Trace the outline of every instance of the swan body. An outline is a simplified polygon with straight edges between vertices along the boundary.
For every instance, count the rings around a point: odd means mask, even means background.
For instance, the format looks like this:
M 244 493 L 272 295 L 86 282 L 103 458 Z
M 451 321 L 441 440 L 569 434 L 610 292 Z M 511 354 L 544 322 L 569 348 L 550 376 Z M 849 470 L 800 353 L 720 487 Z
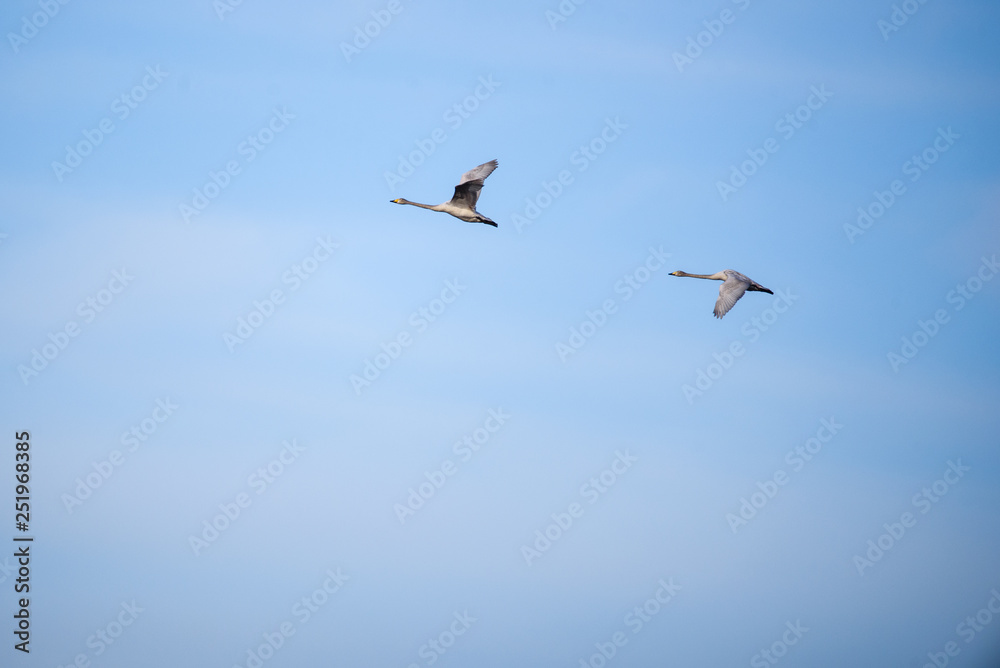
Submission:
M 703 275 L 691 274 L 681 271 L 671 272 L 671 276 L 689 277 L 724 281 L 719 290 L 719 297 L 715 305 L 714 312 L 715 317 L 722 318 L 747 291 L 758 291 L 773 294 L 771 290 L 766 288 L 739 272 L 730 269 L 726 269 L 711 275 Z
M 454 195 L 450 201 L 436 205 L 430 205 L 412 202 L 402 198 L 391 200 L 392 203 L 411 205 L 435 211 L 446 213 L 466 222 L 481 223 L 497 227 L 497 223 L 475 210 L 485 180 L 498 166 L 498 160 L 493 160 L 476 167 L 462 175 L 460 182 L 455 188 Z

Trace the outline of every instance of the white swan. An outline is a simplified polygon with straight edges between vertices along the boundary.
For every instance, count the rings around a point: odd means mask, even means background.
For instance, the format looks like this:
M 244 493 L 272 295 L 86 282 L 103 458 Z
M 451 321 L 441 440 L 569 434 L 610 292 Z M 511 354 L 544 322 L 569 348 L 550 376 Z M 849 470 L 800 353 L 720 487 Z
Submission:
M 673 276 L 690 277 L 724 281 L 719 290 L 719 297 L 715 305 L 714 315 L 721 319 L 747 291 L 758 291 L 773 294 L 771 290 L 766 288 L 744 275 L 736 271 L 728 269 L 709 275 L 690 274 L 682 271 L 675 271 L 669 274 Z
M 464 173 L 455 189 L 453 197 L 450 201 L 436 205 L 430 205 L 412 202 L 402 198 L 391 200 L 392 203 L 411 205 L 435 211 L 444 212 L 467 222 L 478 222 L 497 227 L 497 223 L 477 212 L 476 205 L 485 180 L 498 166 L 498 160 L 492 160 Z

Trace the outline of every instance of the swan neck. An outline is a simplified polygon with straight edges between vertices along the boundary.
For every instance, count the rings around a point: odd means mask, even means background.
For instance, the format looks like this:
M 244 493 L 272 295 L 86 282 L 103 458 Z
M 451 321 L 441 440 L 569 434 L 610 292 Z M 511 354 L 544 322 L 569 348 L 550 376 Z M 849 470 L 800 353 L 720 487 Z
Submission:
M 680 274 L 685 277 L 691 277 L 704 279 L 719 280 L 725 280 L 725 276 L 720 273 L 709 275 L 692 274 L 686 273 Z
M 407 200 L 401 198 L 401 203 L 418 207 L 426 209 L 435 209 L 435 206 L 433 205 L 424 204 Z

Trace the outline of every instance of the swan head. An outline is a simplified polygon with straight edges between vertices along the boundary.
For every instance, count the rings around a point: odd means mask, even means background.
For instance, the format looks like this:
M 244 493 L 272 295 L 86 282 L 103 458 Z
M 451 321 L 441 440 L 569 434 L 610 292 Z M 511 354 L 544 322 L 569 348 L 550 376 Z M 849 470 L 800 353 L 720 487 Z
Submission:
M 668 275 L 675 276 L 682 276 L 685 272 L 679 270 L 677 271 L 672 272 Z
M 394 203 L 401 204 L 405 201 L 401 198 L 397 198 L 397 199 L 390 200 L 391 203 Z

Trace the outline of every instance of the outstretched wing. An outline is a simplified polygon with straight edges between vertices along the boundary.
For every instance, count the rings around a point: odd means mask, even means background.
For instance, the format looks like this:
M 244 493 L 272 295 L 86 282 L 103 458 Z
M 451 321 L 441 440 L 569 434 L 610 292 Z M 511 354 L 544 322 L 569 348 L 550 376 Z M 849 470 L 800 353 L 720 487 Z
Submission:
M 720 287 L 719 292 L 719 297 L 716 303 L 714 311 L 714 316 L 721 319 L 727 313 L 728 313 L 738 300 L 744 295 L 750 283 L 741 280 L 730 274 L 727 274 L 727 278 Z
M 485 180 L 498 166 L 498 160 L 492 161 L 482 164 L 467 172 L 461 177 L 460 183 L 456 187 L 451 203 L 452 205 L 464 207 L 474 211 Z
M 484 180 L 498 167 L 498 161 L 495 159 L 486 163 L 482 164 L 467 172 L 460 178 L 460 185 L 464 184 L 471 181 L 479 181 L 481 186 Z

